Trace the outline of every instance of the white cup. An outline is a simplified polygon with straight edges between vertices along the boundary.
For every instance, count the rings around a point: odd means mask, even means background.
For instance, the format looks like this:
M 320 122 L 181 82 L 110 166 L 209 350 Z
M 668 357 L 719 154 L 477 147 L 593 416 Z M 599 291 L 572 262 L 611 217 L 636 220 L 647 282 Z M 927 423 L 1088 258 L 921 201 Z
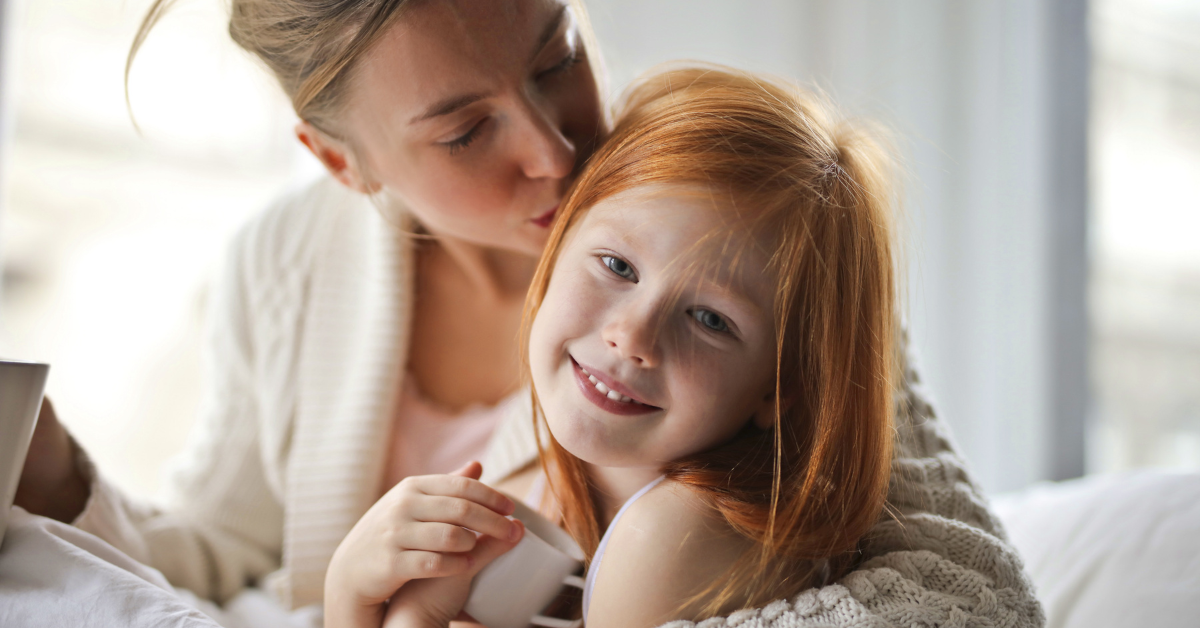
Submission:
M 3 539 L 16 490 L 19 482 L 41 403 L 49 368 L 47 364 L 7 361 L 0 360 L 0 545 Z
M 490 628 L 527 628 L 530 624 L 550 628 L 577 628 L 583 624 L 581 620 L 566 620 L 543 616 L 539 614 L 557 595 L 565 585 L 583 589 L 585 580 L 573 574 L 581 567 L 584 560 L 583 552 L 567 532 L 519 501 L 515 500 L 516 508 L 512 516 L 522 522 L 526 528 L 525 536 L 515 547 L 492 562 L 475 576 L 464 610 L 480 623 Z

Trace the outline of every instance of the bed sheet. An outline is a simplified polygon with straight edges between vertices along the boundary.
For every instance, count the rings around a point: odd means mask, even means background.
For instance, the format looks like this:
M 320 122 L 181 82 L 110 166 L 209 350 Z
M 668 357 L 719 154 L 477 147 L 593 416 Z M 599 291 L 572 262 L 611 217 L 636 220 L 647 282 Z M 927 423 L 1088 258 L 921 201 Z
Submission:
M 0 626 L 19 626 L 30 628 L 72 626 L 150 628 L 256 628 L 266 626 L 285 628 L 320 628 L 322 619 L 319 608 L 312 607 L 295 611 L 284 610 L 272 597 L 259 590 L 249 589 L 221 608 L 184 590 L 172 588 L 160 572 L 135 561 L 102 540 L 77 528 L 34 515 L 14 506 L 0 552 Z

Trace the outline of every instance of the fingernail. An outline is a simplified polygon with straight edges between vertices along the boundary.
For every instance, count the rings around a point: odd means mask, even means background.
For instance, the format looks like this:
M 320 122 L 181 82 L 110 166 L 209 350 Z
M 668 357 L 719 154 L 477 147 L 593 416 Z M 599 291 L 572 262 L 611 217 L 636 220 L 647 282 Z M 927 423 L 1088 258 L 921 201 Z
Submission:
M 509 536 L 509 541 L 516 541 L 520 537 L 522 530 L 522 526 L 518 520 L 514 520 L 511 526 Z

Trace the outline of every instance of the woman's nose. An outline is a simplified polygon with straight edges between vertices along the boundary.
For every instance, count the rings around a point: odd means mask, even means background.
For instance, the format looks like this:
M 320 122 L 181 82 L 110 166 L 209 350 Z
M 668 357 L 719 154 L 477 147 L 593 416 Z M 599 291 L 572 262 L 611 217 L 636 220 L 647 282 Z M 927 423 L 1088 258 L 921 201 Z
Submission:
M 641 312 L 627 310 L 618 312 L 601 330 L 601 337 L 609 349 L 616 352 L 621 359 L 632 361 L 637 367 L 652 368 L 658 366 L 661 360 L 657 325 L 654 324 L 656 316 L 653 312 Z
M 525 175 L 531 179 L 564 179 L 570 176 L 575 168 L 577 149 L 574 142 L 566 136 L 553 115 L 532 103 L 528 109 L 526 127 L 522 165 Z

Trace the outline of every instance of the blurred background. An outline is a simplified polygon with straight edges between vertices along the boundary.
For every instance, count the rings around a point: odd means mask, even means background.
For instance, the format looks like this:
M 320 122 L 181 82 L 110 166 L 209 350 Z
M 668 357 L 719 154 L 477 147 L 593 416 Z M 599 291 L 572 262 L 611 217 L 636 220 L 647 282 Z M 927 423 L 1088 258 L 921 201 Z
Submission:
M 905 167 L 906 313 L 924 383 L 979 478 L 990 492 L 1016 490 L 1038 481 L 1142 467 L 1200 468 L 1200 0 L 587 0 L 615 91 L 656 62 L 687 57 L 766 71 L 818 85 L 854 113 L 883 120 L 896 130 Z M 49 390 L 65 423 L 114 480 L 138 495 L 157 491 L 162 466 L 185 442 L 198 399 L 198 344 L 208 271 L 234 230 L 281 192 L 319 175 L 320 168 L 291 135 L 294 116 L 268 75 L 228 40 L 221 0 L 182 0 L 152 34 L 133 68 L 129 95 L 142 135 L 131 124 L 121 85 L 125 54 L 148 0 L 0 0 L 0 357 L 52 362 Z

